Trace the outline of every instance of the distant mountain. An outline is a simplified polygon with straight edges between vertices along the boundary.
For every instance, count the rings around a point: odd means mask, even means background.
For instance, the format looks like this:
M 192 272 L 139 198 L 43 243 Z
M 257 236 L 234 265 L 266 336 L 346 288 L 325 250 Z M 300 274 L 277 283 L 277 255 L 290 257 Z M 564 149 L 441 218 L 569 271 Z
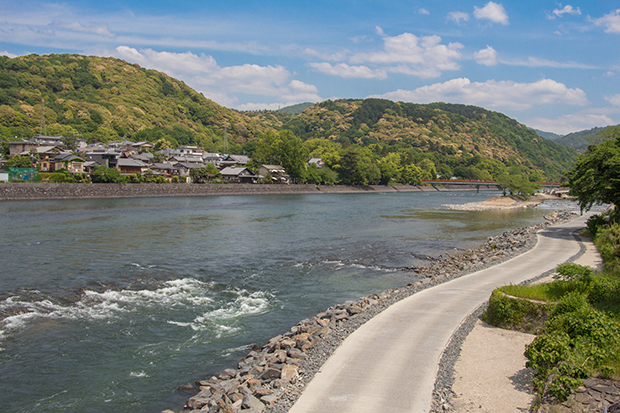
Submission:
M 304 110 L 314 105 L 316 103 L 308 102 L 304 102 L 302 103 L 301 103 L 285 107 L 280 109 L 279 111 L 284 113 L 291 114 L 298 114 L 302 112 Z
M 556 140 L 561 137 L 564 135 L 562 135 L 550 132 L 547 132 L 532 128 L 538 135 L 546 139 L 552 140 Z
M 597 127 L 592 129 L 571 133 L 562 137 L 557 139 L 556 142 L 567 147 L 571 148 L 575 150 L 579 153 L 584 153 L 587 149 L 588 146 L 593 144 L 593 142 L 587 139 L 594 137 L 598 135 L 602 132 L 615 126 L 609 126 L 607 127 Z

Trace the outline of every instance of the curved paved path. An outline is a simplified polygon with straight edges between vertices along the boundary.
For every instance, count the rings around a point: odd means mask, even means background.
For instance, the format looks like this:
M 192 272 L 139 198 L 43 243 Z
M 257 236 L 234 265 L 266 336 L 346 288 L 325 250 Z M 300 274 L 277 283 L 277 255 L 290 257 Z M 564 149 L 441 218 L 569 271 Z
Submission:
M 538 244 L 531 250 L 517 257 L 491 268 L 467 275 L 415 294 L 393 305 L 366 323 L 348 337 L 328 360 L 312 380 L 289 412 L 294 413 L 321 413 L 406 412 L 417 413 L 429 411 L 439 359 L 451 336 L 466 316 L 487 300 L 494 288 L 511 283 L 516 284 L 553 269 L 559 264 L 568 260 L 580 251 L 580 247 L 572 233 L 584 227 L 588 214 L 565 224 L 549 227 L 538 232 Z

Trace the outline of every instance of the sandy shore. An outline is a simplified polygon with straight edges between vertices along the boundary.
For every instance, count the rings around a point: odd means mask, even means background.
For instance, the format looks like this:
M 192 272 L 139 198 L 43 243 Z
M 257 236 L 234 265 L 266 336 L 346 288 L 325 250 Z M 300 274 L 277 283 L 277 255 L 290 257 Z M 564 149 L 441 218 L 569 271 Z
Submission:
M 480 211 L 506 209 L 521 208 L 527 208 L 534 207 L 545 201 L 551 199 L 556 200 L 561 199 L 556 196 L 544 194 L 538 194 L 527 198 L 516 196 L 497 196 L 481 202 L 461 204 L 442 204 L 443 208 L 452 210 L 471 211 Z

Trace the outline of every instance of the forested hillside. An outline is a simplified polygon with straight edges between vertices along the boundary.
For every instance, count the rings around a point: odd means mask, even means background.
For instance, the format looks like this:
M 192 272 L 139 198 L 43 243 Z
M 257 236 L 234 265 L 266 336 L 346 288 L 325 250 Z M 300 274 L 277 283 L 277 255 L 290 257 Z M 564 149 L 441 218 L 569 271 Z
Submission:
M 155 140 L 163 137 L 176 144 L 197 144 L 214 151 L 221 148 L 224 131 L 242 143 L 265 131 L 267 126 L 253 122 L 241 113 L 221 106 L 199 94 L 182 82 L 157 71 L 145 69 L 114 58 L 73 55 L 51 55 L 43 56 L 31 55 L 11 59 L 0 55 L 0 136 L 30 137 L 40 132 L 41 104 L 43 99 L 47 134 L 53 136 L 76 132 L 89 141 L 107 141 L 120 139 L 125 136 L 135 140 Z
M 474 156 L 499 161 L 505 165 L 517 165 L 530 171 L 540 170 L 550 179 L 560 179 L 561 174 L 573 164 L 576 153 L 572 150 L 540 137 L 531 129 L 500 113 L 473 106 L 442 103 L 416 104 L 377 99 L 325 101 L 304 110 L 300 115 L 290 116 L 274 113 L 260 113 L 261 118 L 272 121 L 279 120 L 278 128 L 288 129 L 304 140 L 315 138 L 325 138 L 341 143 L 345 142 L 367 146 L 373 144 L 385 144 L 391 148 L 414 149 L 425 153 L 432 152 L 437 154 L 436 158 L 456 156 L 465 158 Z
M 32 137 L 40 133 L 42 101 L 47 135 L 78 135 L 90 142 L 107 142 L 125 138 L 135 141 L 167 142 L 168 146 L 199 145 L 207 151 L 254 154 L 266 132 L 289 130 L 303 141 L 308 155 L 327 159 L 327 167 L 341 168 L 340 160 L 348 153 L 349 161 L 374 164 L 376 168 L 363 182 L 391 182 L 389 168 L 397 168 L 399 177 L 407 165 L 420 165 L 431 177 L 436 170 L 442 177 L 456 176 L 472 179 L 492 179 L 504 174 L 519 174 L 531 181 L 558 180 L 574 161 L 576 152 L 540 137 L 532 130 L 503 114 L 472 106 L 438 103 L 421 105 L 378 99 L 325 101 L 308 107 L 304 104 L 294 107 L 292 111 L 269 111 L 241 112 L 220 106 L 178 80 L 158 71 L 145 69 L 118 59 L 89 56 L 52 54 L 44 56 L 31 55 L 14 58 L 0 56 L 0 136 L 3 140 Z M 376 171 L 382 168 L 383 177 L 378 180 Z M 273 142 L 271 134 L 262 142 Z

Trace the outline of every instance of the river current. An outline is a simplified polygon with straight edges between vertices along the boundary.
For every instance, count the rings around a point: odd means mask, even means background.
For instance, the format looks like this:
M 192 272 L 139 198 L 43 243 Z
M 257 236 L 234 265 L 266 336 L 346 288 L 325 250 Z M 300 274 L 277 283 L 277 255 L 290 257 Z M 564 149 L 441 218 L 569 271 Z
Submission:
M 497 192 L 420 192 L 411 193 L 206 197 L 0 202 L 0 389 L 0 406 L 7 412 L 156 412 L 179 405 L 188 395 L 175 391 L 179 386 L 213 375 L 247 353 L 251 344 L 260 344 L 334 304 L 416 281 L 410 267 L 426 265 L 425 257 L 469 247 L 503 231 L 543 222 L 543 215 L 558 204 L 529 209 L 475 212 L 441 210 L 440 205 L 483 201 Z

